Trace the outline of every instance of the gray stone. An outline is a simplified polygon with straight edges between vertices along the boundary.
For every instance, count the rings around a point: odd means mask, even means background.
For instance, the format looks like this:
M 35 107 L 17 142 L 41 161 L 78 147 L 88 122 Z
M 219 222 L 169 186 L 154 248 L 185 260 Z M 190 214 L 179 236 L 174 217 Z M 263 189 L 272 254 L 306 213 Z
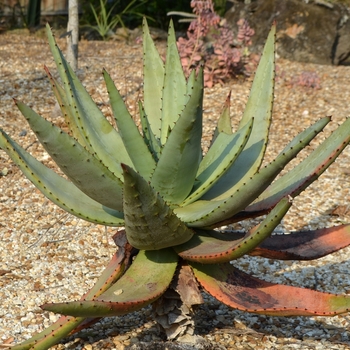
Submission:
M 255 30 L 255 34 L 252 39 L 254 51 L 260 51 L 267 37 L 271 25 L 275 20 L 277 23 L 277 52 L 281 57 L 302 62 L 306 62 L 322 64 L 350 64 L 350 16 L 349 9 L 340 4 L 330 4 L 319 0 L 306 3 L 301 0 L 253 0 L 251 1 L 232 1 L 233 6 L 227 11 L 225 17 L 232 27 L 236 27 L 236 22 L 241 18 L 248 20 L 250 26 Z

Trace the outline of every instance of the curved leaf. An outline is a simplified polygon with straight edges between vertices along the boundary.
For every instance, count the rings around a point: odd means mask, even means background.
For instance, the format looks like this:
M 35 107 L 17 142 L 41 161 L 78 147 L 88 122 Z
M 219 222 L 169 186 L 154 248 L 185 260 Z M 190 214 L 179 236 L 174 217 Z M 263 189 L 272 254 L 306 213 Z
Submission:
M 195 275 L 198 281 L 207 292 L 223 303 L 233 308 L 249 312 L 267 315 L 288 316 L 332 316 L 350 311 L 350 296 L 346 295 L 337 295 L 296 287 L 271 283 L 259 279 L 251 276 L 239 270 L 229 263 L 218 265 L 201 265 L 197 263 L 191 263 L 194 269 Z
M 133 163 L 134 167 L 146 180 L 150 180 L 152 174 L 156 166 L 156 163 L 146 144 L 130 114 L 126 107 L 122 98 L 115 86 L 115 85 L 108 73 L 104 70 L 103 72 L 109 96 L 112 109 L 117 125 L 119 133 L 123 141 L 125 147 Z
M 192 192 L 181 204 L 181 206 L 185 206 L 193 202 L 199 198 L 213 186 L 225 173 L 237 158 L 243 149 L 249 138 L 252 129 L 253 119 L 244 127 L 240 129 L 238 132 L 233 134 L 219 133 L 217 137 L 203 158 L 199 166 L 196 178 L 196 182 Z
M 226 196 L 226 192 L 235 185 L 244 183 L 249 181 L 250 177 L 257 172 L 263 160 L 268 140 L 268 136 L 272 115 L 272 111 L 274 95 L 275 71 L 275 38 L 276 26 L 273 25 L 266 42 L 254 79 L 244 113 L 239 125 L 239 129 L 243 127 L 253 118 L 255 120 L 249 140 L 238 158 L 233 165 L 216 185 L 204 195 L 203 199 L 209 200 L 221 195 Z
M 47 31 L 50 48 L 56 63 L 57 68 L 61 78 L 71 110 L 71 115 L 74 119 L 74 123 L 78 126 L 83 139 L 85 139 L 84 145 L 93 153 L 114 173 L 120 178 L 122 171 L 119 163 L 124 163 L 132 166 L 131 160 L 126 150 L 119 134 L 107 120 L 90 96 L 69 65 L 58 47 L 52 34 L 49 26 L 47 24 Z
M 140 251 L 130 267 L 120 279 L 110 288 L 104 293 L 92 301 L 81 301 L 43 305 L 42 308 L 45 310 L 78 317 L 102 317 L 123 315 L 130 312 L 138 310 L 149 304 L 159 298 L 165 291 L 171 282 L 176 269 L 178 257 L 171 248 L 153 251 Z
M 268 238 L 252 251 L 249 254 L 253 256 L 260 256 L 268 258 L 284 260 L 310 260 L 317 259 L 337 251 L 350 245 L 350 224 L 309 231 L 292 232 L 292 233 L 280 235 L 274 235 Z
M 0 146 L 11 158 L 29 180 L 50 200 L 66 211 L 78 217 L 91 222 L 108 226 L 123 226 L 124 222 L 123 217 L 123 213 L 103 206 L 89 197 L 81 191 L 72 183 L 60 176 L 37 160 L 28 153 L 0 129 Z
M 164 76 L 164 85 L 162 93 L 162 110 L 161 133 L 160 141 L 163 146 L 167 141 L 169 134 L 179 118 L 188 100 L 187 91 L 187 85 L 180 58 L 177 47 L 175 32 L 172 19 L 170 20 L 168 33 L 167 48 Z
M 63 338 L 69 335 L 89 326 L 93 323 L 97 322 L 99 318 L 88 319 L 84 317 L 61 316 L 55 323 L 41 332 L 36 334 L 28 340 L 27 340 L 11 348 L 15 350 L 40 349 L 48 349 L 59 342 Z M 120 231 L 113 237 L 118 248 L 111 260 L 91 290 L 80 299 L 85 300 L 90 300 L 102 294 L 116 282 L 124 272 L 125 268 L 130 262 L 131 257 L 130 250 L 130 246 L 127 242 L 125 234 L 125 231 Z
M 120 179 L 113 174 L 108 168 L 90 153 L 80 144 L 70 136 L 50 122 L 44 119 L 23 103 L 16 101 L 18 107 L 28 122 L 30 126 L 43 146 L 66 176 L 82 191 L 90 197 L 103 205 L 119 211 L 123 211 L 122 204 L 122 190 L 123 184 Z
M 225 194 L 228 196 L 222 199 L 222 195 L 211 201 L 199 200 L 184 207 L 175 208 L 174 210 L 181 220 L 185 222 L 191 227 L 219 227 L 227 223 L 234 221 L 234 216 L 246 207 L 257 198 L 257 196 L 265 191 L 275 178 L 290 161 L 320 132 L 329 121 L 329 118 L 323 118 L 296 136 L 274 160 L 254 174 L 246 183 L 235 186 Z M 218 181 L 223 181 L 223 176 Z
M 304 190 L 324 172 L 335 160 L 338 156 L 349 143 L 350 141 L 350 117 L 343 123 L 307 157 L 300 163 L 287 173 L 272 183 L 246 210 L 248 212 L 260 211 L 273 206 L 282 197 L 288 195 L 294 197 L 298 195 Z M 330 119 L 328 116 L 326 119 Z
M 177 121 L 170 134 L 166 143 L 163 148 L 151 181 L 154 188 L 161 193 L 165 201 L 171 205 L 175 205 L 181 203 L 191 191 L 202 155 L 201 143 L 202 131 L 202 111 L 203 89 L 203 72 L 201 71 L 198 75 L 187 103 L 180 117 Z
M 281 221 L 292 204 L 286 197 L 275 207 L 256 229 L 249 231 L 244 237 L 240 237 L 235 233 L 220 233 L 216 231 L 200 231 L 196 230 L 196 235 L 193 236 L 191 240 L 179 246 L 173 247 L 179 256 L 186 260 L 198 262 L 205 264 L 213 264 L 227 262 L 238 258 L 248 253 L 252 250 L 267 238 Z

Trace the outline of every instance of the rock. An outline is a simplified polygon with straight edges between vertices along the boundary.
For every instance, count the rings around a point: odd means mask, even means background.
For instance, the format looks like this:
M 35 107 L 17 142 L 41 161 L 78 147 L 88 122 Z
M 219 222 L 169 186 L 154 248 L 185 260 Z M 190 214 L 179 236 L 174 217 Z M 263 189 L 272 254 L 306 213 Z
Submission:
M 277 23 L 277 52 L 281 57 L 296 61 L 323 64 L 350 64 L 350 14 L 349 9 L 340 4 L 331 4 L 322 0 L 317 0 L 307 3 L 301 0 L 253 0 L 249 1 L 234 1 L 232 7 L 226 12 L 225 19 L 235 27 L 237 22 L 240 18 L 245 18 L 251 27 L 255 30 L 255 34 L 252 39 L 254 51 L 260 51 L 267 37 L 270 27 L 275 19 Z

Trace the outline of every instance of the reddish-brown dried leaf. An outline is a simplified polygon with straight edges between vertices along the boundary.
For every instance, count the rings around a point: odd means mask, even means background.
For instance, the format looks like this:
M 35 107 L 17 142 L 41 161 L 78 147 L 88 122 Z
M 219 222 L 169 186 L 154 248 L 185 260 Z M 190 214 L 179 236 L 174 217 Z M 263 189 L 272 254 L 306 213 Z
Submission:
M 283 260 L 313 260 L 325 256 L 350 245 L 350 224 L 338 226 L 310 231 L 293 232 L 293 233 L 281 235 L 275 235 L 268 238 L 250 253 L 250 255 Z
M 191 268 L 191 267 L 184 263 L 181 267 L 176 280 L 175 289 L 180 296 L 183 303 L 190 308 L 194 305 L 201 304 L 203 303 L 203 299 L 198 287 L 198 284 Z
M 350 310 L 350 296 L 344 295 L 337 295 L 296 287 L 276 284 L 267 282 L 251 276 L 239 270 L 229 263 L 218 265 L 203 265 L 195 263 L 191 264 L 194 269 L 196 278 L 206 291 L 220 301 L 231 307 L 244 311 L 267 315 L 290 316 L 309 316 L 311 315 L 330 316 L 347 312 Z

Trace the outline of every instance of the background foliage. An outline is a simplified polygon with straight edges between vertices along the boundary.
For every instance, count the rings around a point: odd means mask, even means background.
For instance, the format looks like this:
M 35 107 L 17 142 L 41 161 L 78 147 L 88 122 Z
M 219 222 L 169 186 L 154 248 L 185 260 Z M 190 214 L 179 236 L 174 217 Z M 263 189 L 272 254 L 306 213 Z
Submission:
M 179 0 L 175 2 L 171 0 L 147 0 L 145 3 L 138 7 L 138 12 L 150 17 L 149 18 L 150 25 L 156 27 L 163 29 L 167 29 L 170 19 L 167 15 L 167 12 L 172 11 L 179 11 L 192 12 L 189 0 Z M 100 0 L 89 0 L 83 2 L 82 6 L 83 14 L 81 19 L 83 24 L 84 23 L 94 24 L 94 18 L 91 6 L 98 10 L 100 4 Z M 131 29 L 141 25 L 143 18 L 133 13 L 125 13 L 123 20 L 126 26 Z M 109 11 L 114 6 L 112 13 L 117 14 L 123 11 L 124 8 L 131 2 L 127 0 L 120 0 L 114 1 L 109 0 L 107 3 L 106 10 Z M 188 24 L 182 27 L 187 28 Z

